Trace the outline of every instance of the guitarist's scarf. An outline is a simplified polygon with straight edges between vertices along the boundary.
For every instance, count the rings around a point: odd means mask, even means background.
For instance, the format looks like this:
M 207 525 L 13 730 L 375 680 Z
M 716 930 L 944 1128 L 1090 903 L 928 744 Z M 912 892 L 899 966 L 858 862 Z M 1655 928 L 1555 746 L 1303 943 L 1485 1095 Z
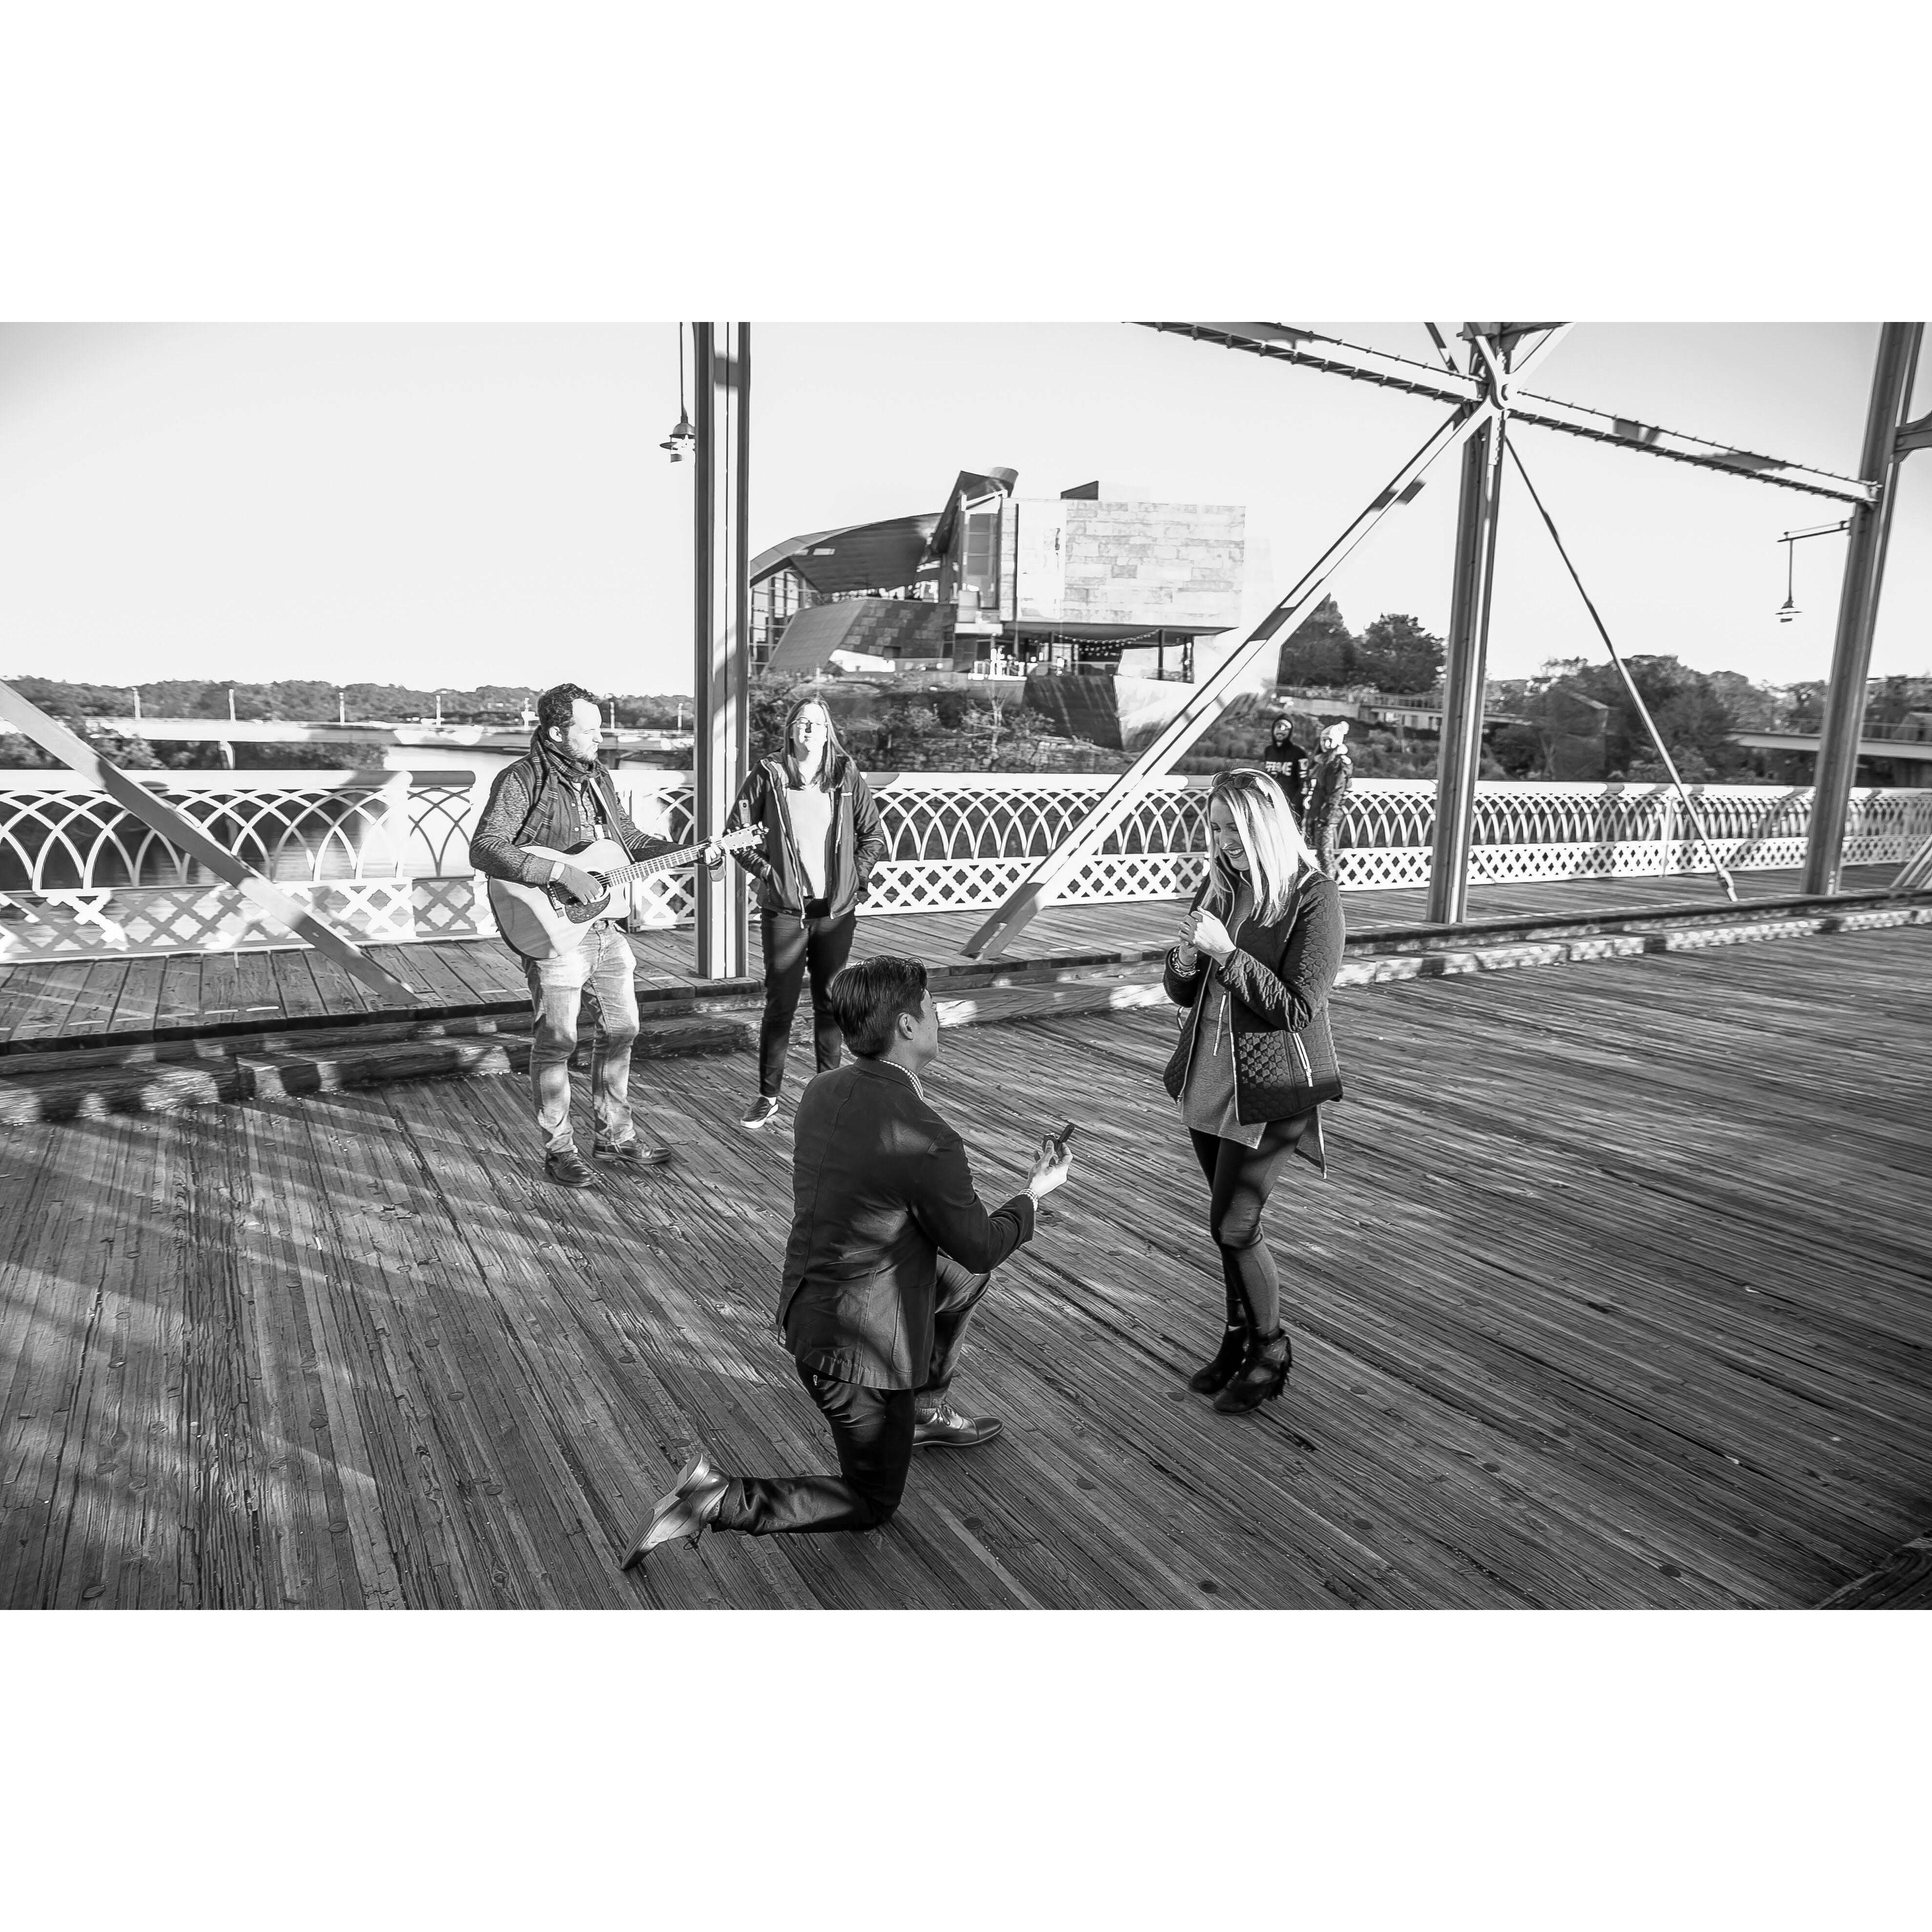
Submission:
M 517 842 L 562 842 L 561 820 L 564 812 L 573 810 L 565 801 L 587 790 L 587 803 L 592 814 L 611 824 L 610 801 L 598 782 L 602 769 L 598 760 L 579 760 L 554 745 L 540 726 L 532 734 L 530 751 L 538 780 Z

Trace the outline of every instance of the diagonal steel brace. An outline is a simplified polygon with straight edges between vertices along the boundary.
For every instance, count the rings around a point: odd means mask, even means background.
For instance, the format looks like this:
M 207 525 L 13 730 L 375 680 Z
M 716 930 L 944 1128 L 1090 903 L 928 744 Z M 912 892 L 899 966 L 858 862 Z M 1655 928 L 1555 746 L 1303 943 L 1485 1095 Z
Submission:
M 1340 566 L 1391 509 L 1413 500 L 1430 466 L 1502 412 L 1499 384 L 1493 381 L 1445 420 L 1248 637 L 1196 691 L 1192 697 L 1061 844 L 1042 859 L 962 948 L 967 957 L 998 956 L 1037 913 L 1057 898 L 1062 886 L 1130 812 L 1150 783 L 1165 776 L 1225 707 L 1233 688 L 1270 641 L 1308 614 Z M 1556 326 L 1514 363 L 1508 377 L 1517 380 L 1559 340 L 1567 326 Z
M 164 838 L 188 852 L 260 908 L 264 914 L 330 958 L 397 1005 L 414 1006 L 419 998 L 414 988 L 370 959 L 352 939 L 301 904 L 210 838 L 201 828 L 130 778 L 87 742 L 5 684 L 0 682 L 0 716 L 101 790 Z

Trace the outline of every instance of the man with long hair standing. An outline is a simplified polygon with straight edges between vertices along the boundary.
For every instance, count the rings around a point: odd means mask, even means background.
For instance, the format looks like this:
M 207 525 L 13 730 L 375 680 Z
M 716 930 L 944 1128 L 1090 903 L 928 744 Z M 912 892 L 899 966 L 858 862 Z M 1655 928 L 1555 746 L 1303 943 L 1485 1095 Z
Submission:
M 841 1031 L 827 998 L 830 982 L 850 957 L 858 903 L 868 891 L 871 872 L 886 850 L 878 810 L 862 774 L 842 746 L 824 701 L 808 696 L 791 704 L 785 720 L 782 754 L 760 760 L 749 772 L 729 817 L 728 832 L 761 824 L 766 831 L 764 845 L 734 854 L 756 881 L 766 998 L 760 1032 L 758 1094 L 740 1121 L 749 1130 L 763 1128 L 777 1113 L 791 1029 L 802 984 L 808 974 L 812 988 L 816 1067 L 821 1072 L 839 1064 Z
M 1307 1034 L 1318 1027 L 1325 1043 L 1327 1000 L 1342 956 L 1344 928 L 1338 888 L 1315 866 L 1277 782 L 1258 770 L 1223 772 L 1210 789 L 1209 872 L 1167 958 L 1163 981 L 1169 998 L 1188 1010 L 1165 1077 L 1210 1189 L 1210 1226 L 1222 1273 L 1226 1320 L 1220 1351 L 1189 1380 L 1222 1413 L 1241 1413 L 1279 1395 L 1292 1364 L 1292 1345 L 1280 1321 L 1279 1276 L 1261 1226 L 1268 1196 L 1295 1152 L 1325 1168 L 1318 1109 L 1309 1099 Z

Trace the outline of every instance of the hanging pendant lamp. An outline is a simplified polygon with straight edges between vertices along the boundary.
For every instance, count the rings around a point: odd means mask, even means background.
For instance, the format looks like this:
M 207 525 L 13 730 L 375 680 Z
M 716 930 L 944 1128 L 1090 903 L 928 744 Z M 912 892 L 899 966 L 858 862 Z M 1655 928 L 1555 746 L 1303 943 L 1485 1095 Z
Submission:
M 1787 595 L 1784 603 L 1777 613 L 1778 621 L 1787 624 L 1799 613 L 1795 602 L 1793 567 L 1795 560 L 1795 542 L 1788 537 L 1784 539 L 1787 552 Z
M 694 431 L 690 422 L 686 404 L 686 392 L 683 325 L 679 324 L 678 332 L 680 411 L 678 422 L 667 439 L 658 446 L 668 452 L 672 463 L 680 462 L 695 442 Z

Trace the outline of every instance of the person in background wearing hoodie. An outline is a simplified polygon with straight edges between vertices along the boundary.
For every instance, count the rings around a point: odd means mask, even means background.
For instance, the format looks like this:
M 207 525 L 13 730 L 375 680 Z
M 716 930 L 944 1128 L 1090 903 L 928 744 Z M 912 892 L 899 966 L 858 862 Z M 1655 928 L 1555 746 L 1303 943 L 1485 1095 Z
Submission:
M 1298 826 L 1300 825 L 1305 805 L 1305 782 L 1306 767 L 1312 760 L 1297 741 L 1295 716 L 1291 712 L 1276 717 L 1270 729 L 1270 742 L 1264 754 L 1262 768 L 1281 784 Z
M 803 982 L 808 974 L 812 991 L 817 1071 L 823 1072 L 840 1064 L 842 1035 L 827 990 L 851 952 L 857 906 L 886 847 L 878 808 L 863 776 L 841 745 L 824 703 L 809 696 L 794 704 L 786 716 L 782 756 L 760 760 L 746 778 L 728 821 L 728 832 L 761 824 L 766 831 L 764 846 L 734 851 L 734 856 L 757 881 L 766 999 L 761 1027 L 758 1094 L 740 1122 L 748 1130 L 762 1128 L 777 1113 L 792 1025 Z
M 565 861 L 533 856 L 521 848 L 532 844 L 568 852 L 598 838 L 617 841 L 635 861 L 678 849 L 675 842 L 643 834 L 622 808 L 608 773 L 598 760 L 602 722 L 596 697 L 580 685 L 564 683 L 541 694 L 530 754 L 498 773 L 471 842 L 472 862 L 482 874 L 533 886 L 553 885 L 575 903 L 593 903 L 605 890 L 597 878 Z M 535 1017 L 530 1069 L 548 1178 L 561 1186 L 579 1190 L 596 1185 L 597 1176 L 578 1151 L 571 1122 L 570 1060 L 577 1043 L 580 1000 L 586 992 L 596 1006 L 599 1027 L 591 1066 L 596 1156 L 622 1172 L 668 1162 L 670 1150 L 646 1143 L 635 1132 L 628 1101 L 628 1068 L 639 1024 L 632 950 L 616 920 L 597 919 L 575 948 L 549 959 L 524 961 Z M 705 864 L 722 863 L 722 856 L 707 847 Z

